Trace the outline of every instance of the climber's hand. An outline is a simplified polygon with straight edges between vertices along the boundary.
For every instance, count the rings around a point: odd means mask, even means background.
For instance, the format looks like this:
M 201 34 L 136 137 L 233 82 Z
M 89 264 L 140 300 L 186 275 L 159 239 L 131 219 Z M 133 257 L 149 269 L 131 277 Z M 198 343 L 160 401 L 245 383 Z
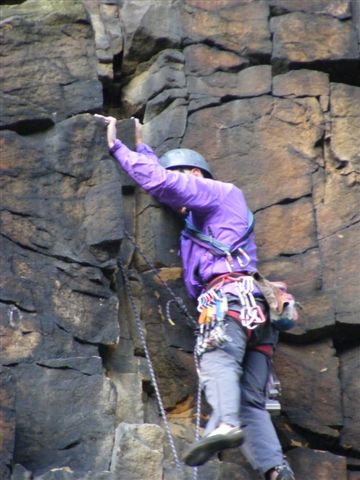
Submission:
M 116 140 L 116 128 L 117 120 L 115 117 L 109 116 L 105 116 L 97 114 L 95 114 L 94 117 L 100 119 L 104 122 L 107 127 L 107 139 L 109 150 L 113 147 Z
M 94 117 L 97 118 L 98 118 L 104 121 L 105 125 L 107 125 L 111 124 L 116 125 L 117 121 L 118 120 L 114 117 L 110 116 L 106 116 L 98 114 L 94 114 Z
M 141 143 L 142 143 L 142 126 L 143 126 L 138 118 L 134 117 L 131 117 L 132 120 L 134 120 L 135 126 L 135 144 L 137 145 Z

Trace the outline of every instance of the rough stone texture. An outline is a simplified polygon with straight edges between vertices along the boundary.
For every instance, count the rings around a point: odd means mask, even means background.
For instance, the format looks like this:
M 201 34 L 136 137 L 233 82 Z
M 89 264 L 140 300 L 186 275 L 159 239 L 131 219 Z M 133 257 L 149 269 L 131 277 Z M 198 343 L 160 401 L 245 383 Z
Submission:
M 343 22 L 335 18 L 324 15 L 311 15 L 307 13 L 296 12 L 272 18 L 271 23 L 271 29 L 274 35 L 274 48 L 272 54 L 273 60 L 286 60 L 292 62 L 307 62 L 352 59 L 359 60 L 359 50 L 357 41 L 356 32 L 351 22 Z
M 360 100 L 360 88 L 341 84 L 331 84 L 331 111 L 332 115 L 331 130 L 331 152 L 338 163 L 339 161 L 344 175 L 351 175 L 354 180 L 355 174 L 359 175 L 360 167 L 360 114 L 359 110 Z
M 292 465 L 296 472 L 298 478 L 313 478 L 319 480 L 348 480 L 346 469 L 346 457 L 335 455 L 325 451 L 315 450 L 311 450 L 307 448 L 298 448 L 289 452 L 288 455 Z
M 111 472 L 107 471 L 99 472 L 92 471 L 84 473 L 85 472 L 79 473 L 75 472 L 69 467 L 62 468 L 54 468 L 42 475 L 36 476 L 35 475 L 34 480 L 116 480 Z M 17 477 L 13 480 L 28 480 L 22 477 L 17 479 Z
M 164 3 L 157 0 L 29 0 L 22 2 L 9 0 L 2 8 L 1 41 L 2 63 L 0 101 L 1 196 L 0 357 L 2 363 L 0 422 L 5 427 L 0 454 L 0 476 L 14 480 L 126 480 L 130 478 L 176 480 L 191 480 L 192 470 L 176 468 L 168 441 L 163 437 L 159 412 L 137 328 L 115 260 L 119 253 L 130 275 L 130 283 L 180 457 L 194 437 L 193 410 L 197 379 L 192 356 L 193 336 L 176 304 L 169 305 L 173 326 L 166 321 L 166 302 L 171 298 L 129 238 L 123 239 L 126 228 L 178 296 L 185 297 L 177 251 L 181 221 L 137 189 L 132 181 L 108 157 L 103 125 L 84 112 L 104 111 L 121 119 L 136 114 L 145 122 L 143 137 L 159 154 L 178 146 L 196 148 L 208 159 L 217 177 L 241 187 L 255 216 L 260 270 L 272 279 L 285 280 L 303 306 L 298 327 L 282 335 L 275 362 L 283 388 L 282 415 L 274 421 L 298 479 L 354 480 L 358 472 L 359 440 L 357 364 L 360 334 L 359 249 L 359 27 L 359 8 L 356 0 L 215 0 L 172 0 Z M 198 471 L 198 480 L 221 479 L 258 480 L 259 476 L 236 449 L 212 460 Z M 133 122 L 129 120 L 118 124 L 118 136 L 134 149 Z M 209 406 L 203 405 L 202 425 Z M 116 427 L 118 444 L 113 452 Z M 185 303 L 193 315 L 194 305 Z M 139 461 L 137 445 L 144 456 Z
M 134 70 L 139 63 L 150 58 L 156 53 L 166 48 L 179 47 L 181 39 L 181 28 L 179 4 L 179 0 L 171 0 L 165 3 L 159 3 L 158 0 L 137 0 L 122 2 L 120 15 L 124 41 L 123 62 L 122 66 L 125 72 Z
M 356 27 L 358 36 L 358 41 L 360 45 L 360 4 L 356 0 L 352 0 L 351 4 L 353 17 L 353 20 Z
M 314 201 L 316 208 L 318 237 L 321 240 L 337 233 L 340 234 L 349 226 L 354 225 L 355 227 L 359 220 L 358 201 L 359 197 L 358 193 L 359 189 L 358 185 L 355 183 L 349 188 L 347 175 L 341 175 L 341 170 L 337 171 L 330 166 L 324 170 L 320 169 L 314 177 Z M 339 206 L 341 204 L 341 214 L 333 215 Z M 326 173 L 331 172 L 331 175 Z M 355 260 L 352 257 L 351 261 Z
M 332 297 L 336 314 L 337 321 L 341 324 L 350 324 L 359 325 L 359 318 L 360 306 L 358 293 L 359 291 L 359 280 L 358 275 L 360 264 L 360 259 L 356 254 L 350 258 L 346 257 L 346 252 L 355 252 L 359 250 L 359 225 L 356 224 L 326 238 L 320 242 L 321 249 L 324 256 L 327 260 L 323 274 L 324 289 L 332 293 Z
M 93 128 L 89 128 L 90 117 L 83 116 L 71 119 L 58 124 L 52 132 L 29 142 L 25 137 L 9 131 L 4 131 L 1 136 L 2 148 L 2 177 L 3 181 L 1 218 L 2 224 L 2 248 L 8 253 L 1 278 L 2 300 L 12 301 L 16 306 L 29 312 L 51 315 L 57 319 L 59 325 L 82 340 L 108 343 L 115 342 L 118 334 L 116 315 L 117 299 L 109 287 L 109 281 L 97 267 L 106 264 L 111 257 L 108 251 L 100 248 L 103 243 L 119 241 L 122 236 L 122 222 L 118 215 L 121 198 L 117 181 L 111 178 L 115 167 L 104 162 L 87 161 L 84 154 L 94 141 L 97 130 L 94 121 Z M 101 223 L 95 211 L 100 203 L 103 207 Z M 38 264 L 36 279 L 31 269 Z M 99 329 L 104 317 L 109 320 Z M 26 248 L 26 254 L 22 256 L 22 248 Z M 74 236 L 74 230 L 82 233 Z
M 137 210 L 138 214 L 137 221 L 139 228 L 139 232 L 137 236 L 137 242 L 141 251 L 146 253 L 147 258 L 158 267 L 171 267 L 178 266 L 178 243 L 177 239 L 182 227 L 182 221 L 174 216 L 170 210 L 166 210 L 159 208 L 159 204 L 143 192 L 137 192 Z M 149 268 L 144 257 L 138 254 L 136 257 L 138 269 L 144 270 Z M 158 225 L 156 233 L 152 227 L 155 224 Z
M 221 50 L 217 50 L 206 45 L 198 44 L 188 46 L 184 49 L 184 53 L 186 62 L 186 71 L 187 75 L 196 75 L 207 76 L 213 74 L 218 71 L 225 71 L 225 72 L 237 69 L 248 65 L 249 61 L 244 57 L 240 57 L 237 53 Z
M 72 2 L 52 0 L 43 3 L 38 0 L 29 0 L 19 6 L 11 6 L 2 8 L 1 41 L 0 46 L 2 58 L 1 78 L 2 100 L 1 110 L 11 103 L 11 112 L 6 119 L 10 128 L 18 128 L 32 116 L 30 128 L 37 127 L 38 120 L 46 124 L 59 121 L 73 114 L 102 108 L 102 88 L 96 74 L 96 64 L 94 54 L 94 46 L 91 27 L 88 22 L 85 10 L 80 2 Z M 3 118 L 2 129 L 6 126 Z M 35 114 L 30 114 L 33 109 Z
M 121 204 L 121 196 L 118 188 L 114 188 L 119 184 L 115 174 L 115 166 L 106 160 L 98 126 L 88 114 L 71 118 L 56 125 L 54 129 L 33 139 L 18 135 L 9 131 L 2 132 L 0 140 L 2 151 L 2 169 L 8 177 L 2 192 L 4 231 L 12 239 L 31 249 L 54 255 L 67 260 L 77 260 L 90 263 L 96 263 L 96 250 L 89 251 L 89 247 L 95 247 L 105 242 L 120 240 L 122 236 L 122 222 L 118 215 Z M 102 203 L 103 207 L 104 222 L 95 221 L 94 209 L 98 202 Z M 81 238 L 75 238 L 71 229 L 80 224 Z M 16 230 L 11 220 L 17 216 L 21 217 Z M 98 262 L 109 256 L 104 252 Z
M 31 472 L 30 472 L 21 465 L 19 464 L 14 464 L 12 468 L 12 474 L 11 479 L 14 480 L 32 480 L 33 477 Z
M 277 205 L 268 208 L 260 212 L 257 216 L 257 228 L 256 233 L 260 240 L 258 244 L 260 258 L 268 259 L 280 256 L 286 256 L 300 254 L 311 249 L 316 247 L 315 227 L 312 209 L 312 205 L 310 200 L 305 198 L 292 203 L 288 205 Z M 298 221 L 299 214 L 304 220 L 299 230 Z M 287 220 L 287 223 L 281 221 L 285 216 Z
M 120 186 L 116 168 L 107 159 L 102 133 L 90 116 L 79 116 L 63 121 L 67 117 L 79 112 L 96 110 L 102 106 L 101 84 L 96 75 L 92 32 L 80 2 L 74 2 L 69 9 L 68 2 L 41 2 L 28 1 L 20 6 L 4 7 L 2 27 L 2 95 L 6 113 L 1 118 L 1 129 L 11 128 L 19 133 L 4 130 L 1 135 L 1 249 L 3 256 L 1 279 L 1 363 L 12 367 L 13 385 L 17 392 L 14 407 L 16 427 L 15 449 L 11 444 L 10 423 L 6 431 L 6 451 L 2 457 L 8 465 L 13 459 L 37 473 L 66 463 L 79 470 L 106 470 L 110 463 L 114 427 L 115 399 L 113 388 L 103 375 L 99 358 L 95 371 L 92 365 L 94 356 L 98 354 L 97 343 L 115 343 L 119 333 L 117 318 L 118 301 L 102 268 L 114 269 L 114 255 L 123 233 Z M 19 466 L 13 477 L 30 478 L 31 473 Z M 10 406 L 5 404 L 4 417 L 10 422 Z M 101 219 L 97 212 L 100 204 L 102 212 Z M 11 472 L 3 470 L 2 479 Z M 78 473 L 71 478 L 85 478 Z
M 0 367 L 0 447 L 0 477 L 4 480 L 9 480 L 11 471 L 10 467 L 12 460 L 15 441 L 15 391 L 14 378 L 9 368 Z
M 350 471 L 352 470 L 348 471 L 348 480 L 359 480 L 360 478 L 360 472 L 358 471 Z
M 359 370 L 360 360 L 360 347 L 356 347 L 344 353 L 340 357 L 340 376 L 343 390 L 342 397 L 344 416 L 344 427 L 341 432 L 341 442 L 344 447 L 353 449 L 359 451 L 360 441 L 360 423 L 359 419 L 360 413 L 358 407 L 358 402 L 360 391 L 360 380 L 357 374 Z
M 151 275 L 146 275 L 144 289 L 147 293 L 143 303 L 144 308 L 142 317 L 147 330 L 149 350 L 155 367 L 159 375 L 159 386 L 165 408 L 170 408 L 183 400 L 194 387 L 194 380 L 188 377 L 191 360 L 182 350 L 189 352 L 193 349 L 192 331 L 188 326 L 182 313 L 173 303 L 170 310 L 171 318 L 175 325 L 170 325 L 166 316 L 166 303 L 170 298 L 162 290 L 159 279 Z M 171 288 L 184 298 L 186 293 L 182 287 L 179 269 L 161 269 L 161 277 L 166 280 Z M 192 315 L 196 318 L 196 313 L 192 305 L 187 302 L 187 306 Z M 170 373 L 167 365 L 172 365 Z M 168 348 L 163 348 L 164 344 Z
M 123 88 L 123 103 L 128 106 L 130 114 L 133 114 L 136 109 L 145 104 L 149 100 L 165 90 L 173 88 L 181 89 L 185 88 L 184 62 L 184 58 L 182 54 L 176 50 L 167 49 L 161 52 L 156 58 L 152 60 L 150 67 L 146 68 L 146 65 L 140 65 L 139 71 L 136 72 L 134 78 Z
M 270 5 L 274 12 L 278 14 L 289 12 L 298 11 L 328 15 L 338 18 L 343 19 L 351 17 L 351 0 L 313 0 L 309 1 L 297 0 L 269 0 Z
M 313 71 L 311 70 L 302 69 L 291 71 L 285 74 L 275 76 L 273 80 L 273 95 L 283 97 L 321 96 L 329 96 L 329 76 L 322 72 Z
M 148 424 L 138 425 L 133 425 L 121 423 L 116 432 L 114 451 L 111 466 L 111 471 L 119 478 L 125 478 L 128 480 L 140 480 L 146 478 L 157 480 L 162 480 L 163 476 L 162 462 L 163 458 L 163 441 L 164 433 L 160 427 Z
M 195 76 L 189 77 L 188 90 L 192 101 L 196 100 L 198 104 L 204 98 L 213 100 L 218 98 L 231 97 L 239 98 L 246 97 L 254 97 L 270 93 L 271 89 L 271 67 L 266 65 L 255 66 L 244 69 L 237 73 L 220 72 L 216 72 L 210 76 L 201 77 Z M 192 105 L 191 109 L 195 109 Z
M 337 438 L 339 434 L 337 429 L 342 426 L 340 384 L 338 376 L 338 360 L 335 356 L 335 351 L 330 345 L 328 341 L 324 341 L 304 346 L 296 346 L 280 345 L 275 355 L 275 368 L 282 382 L 282 405 L 292 423 L 310 431 L 319 433 L 330 437 Z
M 0 128 L 15 128 L 21 132 L 30 126 L 35 124 L 37 126 L 32 130 L 41 130 L 54 124 L 54 121 L 46 110 L 40 106 L 14 94 L 6 94 L 0 91 L 0 107 L 1 111 L 0 124 Z
M 92 0 L 83 0 L 83 3 L 89 16 L 94 33 L 94 38 L 96 51 L 96 55 L 98 62 L 97 67 L 97 71 L 99 78 L 105 81 L 114 80 L 113 58 L 120 55 L 123 51 L 123 39 L 120 18 L 120 9 L 117 2 L 95 2 Z
M 63 330 L 49 313 L 38 314 L 38 313 L 29 313 L 13 305 L 7 305 L 2 303 L 0 306 L 0 319 L 1 345 L 0 360 L 3 365 L 10 365 L 25 361 L 34 361 L 49 357 L 53 358 L 73 356 L 75 354 L 81 356 L 91 356 L 97 354 L 97 349 L 95 345 L 84 344 L 75 340 L 71 333 Z M 25 282 L 24 289 L 33 287 L 33 285 Z
M 180 147 L 182 137 L 183 137 L 187 121 L 187 114 L 186 101 L 181 98 L 175 100 L 157 116 L 151 119 L 148 123 L 144 125 L 143 132 L 143 141 L 150 143 L 151 139 L 152 146 L 160 157 L 167 150 Z
M 237 0 L 221 1 L 216 3 L 203 0 L 186 0 L 183 16 L 183 23 L 185 43 L 204 43 L 205 40 L 223 50 L 233 51 L 242 56 L 254 55 L 269 55 L 271 51 L 270 33 L 268 23 L 269 7 L 265 1 L 253 2 L 250 4 L 246 2 L 238 2 Z
M 22 364 L 12 369 L 16 378 L 16 433 L 15 460 L 33 472 L 40 473 L 51 467 L 65 465 L 75 470 L 108 470 L 110 462 L 114 431 L 114 413 L 115 399 L 114 390 L 110 382 L 102 376 L 101 362 L 99 357 L 71 358 L 45 361 L 30 365 Z

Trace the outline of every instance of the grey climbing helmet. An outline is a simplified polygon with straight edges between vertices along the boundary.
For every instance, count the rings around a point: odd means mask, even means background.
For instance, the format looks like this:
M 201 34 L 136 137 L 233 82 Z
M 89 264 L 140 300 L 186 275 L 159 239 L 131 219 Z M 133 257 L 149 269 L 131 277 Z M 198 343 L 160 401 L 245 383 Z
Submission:
M 190 149 L 182 148 L 170 150 L 160 157 L 160 163 L 163 167 L 167 169 L 184 167 L 185 168 L 198 168 L 202 170 L 205 177 L 209 178 L 213 178 L 210 168 L 208 164 L 202 155 L 195 151 Z

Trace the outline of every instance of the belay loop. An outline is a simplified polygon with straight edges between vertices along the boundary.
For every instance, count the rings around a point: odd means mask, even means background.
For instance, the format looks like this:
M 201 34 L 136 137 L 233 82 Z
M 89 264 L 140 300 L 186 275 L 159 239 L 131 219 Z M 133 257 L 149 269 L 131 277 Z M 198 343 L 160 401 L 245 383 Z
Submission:
M 118 259 L 118 264 L 124 283 L 131 306 L 140 340 L 143 347 L 152 384 L 154 388 L 158 405 L 164 425 L 166 433 L 173 455 L 176 466 L 179 469 L 183 467 L 179 459 L 173 437 L 171 433 L 164 406 L 161 397 L 154 370 L 142 326 L 142 322 L 140 318 L 132 292 L 128 276 L 124 265 L 120 259 Z M 172 298 L 166 304 L 166 317 L 171 320 L 170 313 L 170 307 L 171 303 L 175 303 L 188 319 L 188 324 L 193 328 L 197 328 L 198 324 L 189 312 L 181 297 L 176 296 L 172 289 L 169 286 L 161 277 L 156 268 L 139 248 L 136 243 L 126 230 L 125 235 L 131 242 L 145 261 L 150 270 L 154 272 L 162 285 L 167 291 Z M 197 389 L 196 400 L 195 425 L 195 440 L 199 440 L 200 432 L 201 404 L 201 385 L 199 380 Z M 196 349 L 194 349 L 194 361 L 197 373 L 199 377 L 199 360 L 196 353 Z M 198 471 L 197 467 L 192 469 L 192 479 L 196 480 Z

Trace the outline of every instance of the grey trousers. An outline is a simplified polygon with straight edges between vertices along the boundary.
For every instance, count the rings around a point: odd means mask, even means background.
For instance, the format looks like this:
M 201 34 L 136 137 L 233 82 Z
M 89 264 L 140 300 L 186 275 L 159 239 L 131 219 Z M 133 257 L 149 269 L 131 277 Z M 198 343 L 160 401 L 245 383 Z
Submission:
M 254 468 L 264 473 L 275 466 L 281 464 L 283 460 L 283 455 L 281 446 L 269 414 L 265 409 L 267 384 L 269 376 L 270 359 L 262 353 L 253 350 L 247 351 L 247 337 L 243 328 L 232 319 L 226 318 L 226 334 L 232 339 L 221 347 L 205 353 L 200 358 L 200 380 L 208 402 L 212 409 L 211 415 L 206 427 L 205 434 L 209 433 L 222 422 L 235 426 L 240 426 L 244 429 L 245 439 L 242 450 Z

